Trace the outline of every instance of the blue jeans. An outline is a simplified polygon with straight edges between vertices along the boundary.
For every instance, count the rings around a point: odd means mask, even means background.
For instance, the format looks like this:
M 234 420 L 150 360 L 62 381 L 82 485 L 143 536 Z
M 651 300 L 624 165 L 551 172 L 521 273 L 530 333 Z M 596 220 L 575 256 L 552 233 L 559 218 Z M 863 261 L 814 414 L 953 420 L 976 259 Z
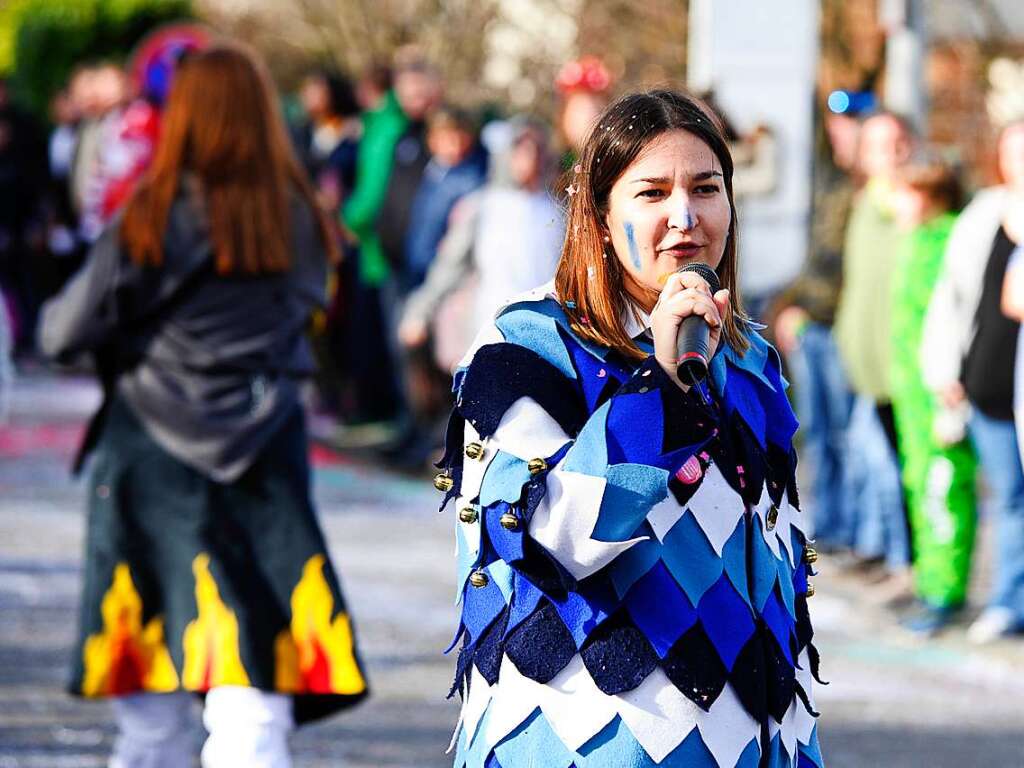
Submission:
M 853 509 L 853 548 L 862 557 L 883 557 L 891 569 L 903 568 L 909 564 L 910 545 L 903 507 L 899 465 L 877 413 L 877 404 L 872 398 L 861 396 L 856 400 L 847 435 L 847 459 L 844 476 L 843 488 Z
M 843 487 L 843 477 L 846 454 L 846 433 L 850 420 L 853 400 L 830 329 L 817 323 L 808 323 L 802 333 L 798 345 L 787 358 L 789 372 L 794 384 L 796 409 L 800 424 L 802 441 L 801 460 L 809 467 L 808 484 L 804 497 L 805 509 L 813 523 L 814 536 L 821 545 L 836 547 L 853 547 L 854 533 L 849 502 Z
M 974 408 L 970 422 L 970 435 L 992 494 L 997 557 L 990 605 L 1007 608 L 1015 613 L 1019 626 L 1024 627 L 1024 478 L 1014 422 L 1006 420 L 992 419 Z

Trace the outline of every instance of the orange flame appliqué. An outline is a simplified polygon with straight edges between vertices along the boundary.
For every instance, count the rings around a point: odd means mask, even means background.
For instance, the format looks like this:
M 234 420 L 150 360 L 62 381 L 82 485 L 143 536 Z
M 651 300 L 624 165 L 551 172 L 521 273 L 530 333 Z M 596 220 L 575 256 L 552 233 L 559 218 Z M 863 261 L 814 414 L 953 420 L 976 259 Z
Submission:
M 292 594 L 291 601 L 292 619 L 289 627 L 280 632 L 275 643 L 276 670 L 275 685 L 277 690 L 290 693 L 359 694 L 366 690 L 366 684 L 355 658 L 350 620 L 343 611 L 334 617 L 335 601 L 323 572 L 325 561 L 324 555 L 315 555 L 306 562 L 302 575 Z
M 87 696 L 116 695 L 143 691 L 152 692 L 168 692 L 179 688 L 179 679 L 164 640 L 163 618 L 155 617 L 142 626 L 142 601 L 136 589 L 127 563 L 120 563 L 114 569 L 112 583 L 101 601 L 102 631 L 87 638 L 83 648 L 84 673 L 81 692 Z
M 202 552 L 193 561 L 193 571 L 195 578 L 195 594 L 198 613 L 197 618 L 188 624 L 183 635 L 184 658 L 183 681 L 186 688 L 197 691 L 205 691 L 215 686 L 228 685 L 249 686 L 250 681 L 241 660 L 239 645 L 239 625 L 235 613 L 226 606 L 221 599 L 217 585 L 209 571 L 210 556 Z

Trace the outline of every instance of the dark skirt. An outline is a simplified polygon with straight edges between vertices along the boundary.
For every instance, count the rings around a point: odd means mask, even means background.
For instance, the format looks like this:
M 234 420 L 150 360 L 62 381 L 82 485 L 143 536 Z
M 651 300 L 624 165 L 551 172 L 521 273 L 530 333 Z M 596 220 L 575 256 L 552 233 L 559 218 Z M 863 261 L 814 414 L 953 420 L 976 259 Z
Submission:
M 365 697 L 367 688 L 355 642 L 355 632 L 310 499 L 307 448 L 303 412 L 299 407 L 242 478 L 230 484 L 217 483 L 169 454 L 151 439 L 125 404 L 113 401 L 94 453 L 89 485 L 88 524 L 79 642 L 75 650 L 71 692 L 88 697 L 183 690 L 202 693 L 218 685 L 239 685 L 294 695 L 296 723 L 324 717 Z

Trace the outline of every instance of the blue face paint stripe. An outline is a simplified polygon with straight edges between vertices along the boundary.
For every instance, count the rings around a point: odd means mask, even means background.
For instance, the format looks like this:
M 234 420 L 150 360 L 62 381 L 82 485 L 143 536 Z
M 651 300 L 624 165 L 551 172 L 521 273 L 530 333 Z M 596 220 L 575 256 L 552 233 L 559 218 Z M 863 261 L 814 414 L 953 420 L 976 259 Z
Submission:
M 683 222 L 685 230 L 690 230 L 694 228 L 694 223 L 692 215 L 688 208 L 685 208 L 683 214 Z
M 638 271 L 641 267 L 641 262 L 635 238 L 634 229 L 632 223 L 626 222 L 624 228 L 627 240 L 631 262 Z

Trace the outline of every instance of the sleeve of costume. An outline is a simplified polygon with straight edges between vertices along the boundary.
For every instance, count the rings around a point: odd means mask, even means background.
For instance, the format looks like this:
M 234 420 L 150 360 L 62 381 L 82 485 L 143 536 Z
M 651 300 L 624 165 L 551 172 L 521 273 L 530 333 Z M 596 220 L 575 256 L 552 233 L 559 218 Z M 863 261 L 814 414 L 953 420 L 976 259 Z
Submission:
M 440 306 L 445 297 L 458 287 L 467 276 L 470 269 L 477 224 L 479 196 L 472 194 L 457 204 L 451 215 L 449 227 L 438 249 L 436 257 L 431 264 L 425 282 L 412 293 L 406 302 L 405 315 L 428 323 Z
M 84 264 L 57 296 L 42 307 L 38 340 L 41 352 L 64 363 L 80 352 L 97 347 L 109 338 L 121 321 L 122 309 L 119 295 L 135 271 L 124 263 L 119 245 L 119 221 L 108 227 L 91 249 Z
M 447 463 L 454 480 L 449 496 L 456 496 L 461 520 L 458 533 L 460 591 L 470 573 L 498 559 L 547 589 L 564 589 L 595 573 L 648 536 L 647 515 L 652 508 L 668 496 L 668 479 L 716 434 L 716 417 L 699 390 L 681 391 L 650 356 L 621 384 L 602 366 L 586 371 L 567 349 L 564 331 L 540 328 L 545 318 L 535 313 L 515 312 L 500 315 L 495 326 L 481 334 L 486 342 L 477 349 L 469 365 L 456 373 L 457 419 L 465 421 L 460 441 L 457 428 L 450 431 Z M 586 376 L 607 385 L 591 406 Z

